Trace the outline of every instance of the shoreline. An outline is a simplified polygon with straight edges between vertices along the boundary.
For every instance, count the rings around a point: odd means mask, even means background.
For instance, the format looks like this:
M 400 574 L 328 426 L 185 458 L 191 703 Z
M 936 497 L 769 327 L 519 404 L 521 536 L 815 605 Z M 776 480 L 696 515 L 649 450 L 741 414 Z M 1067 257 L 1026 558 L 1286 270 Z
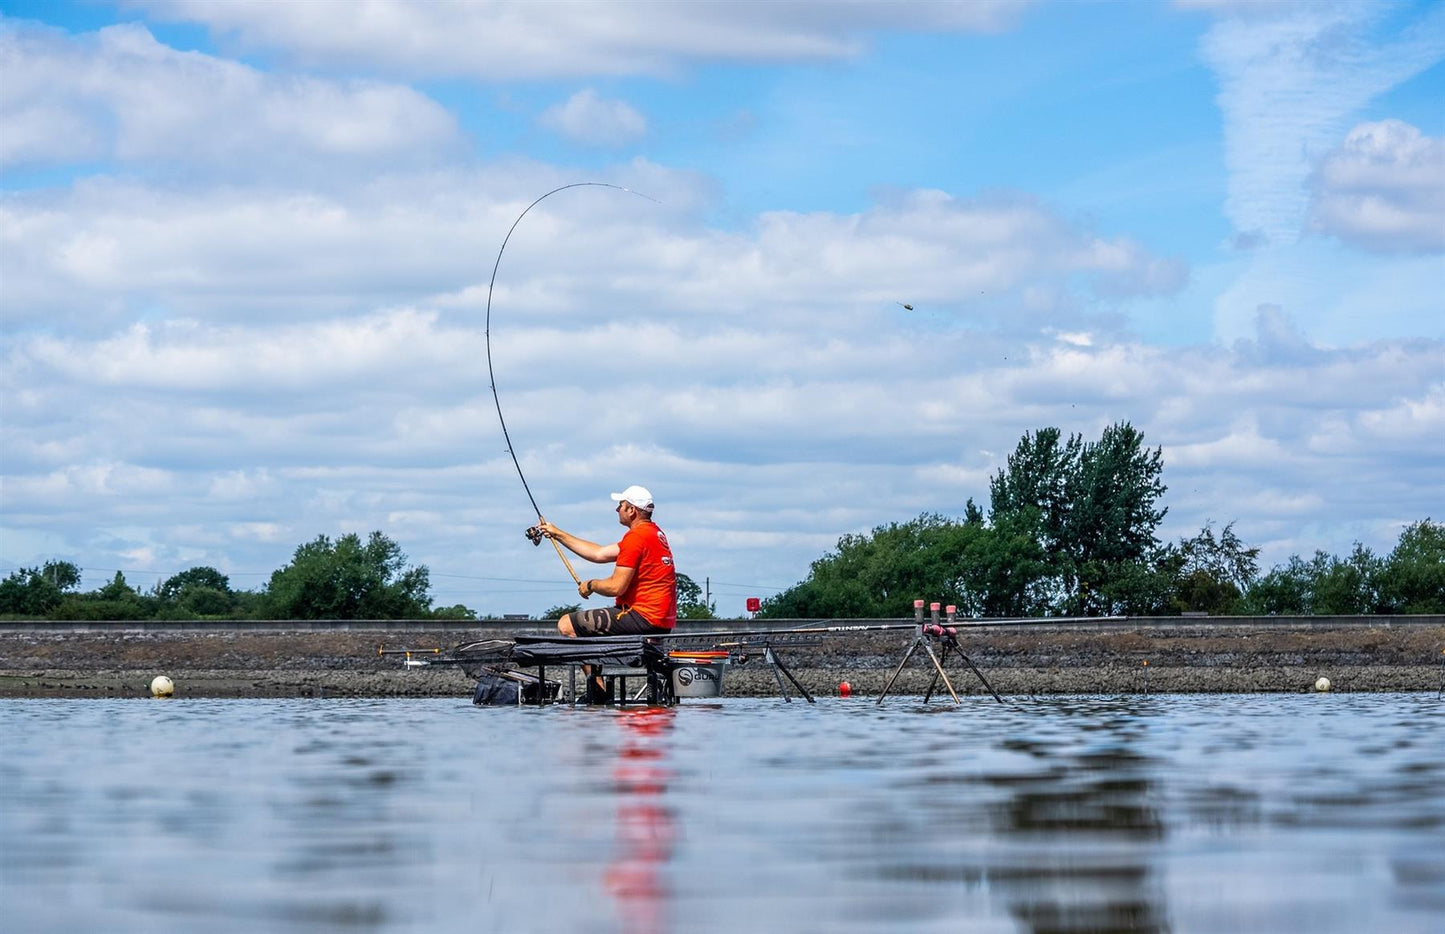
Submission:
M 175 682 L 175 698 L 455 698 L 469 701 L 475 681 L 457 669 L 371 672 L 330 671 L 294 672 L 155 668 L 142 671 L 0 670 L 0 699 L 49 698 L 150 698 L 149 683 L 154 674 L 165 674 Z M 1290 668 L 1150 668 L 1147 677 L 1139 670 L 1117 666 L 1100 668 L 1041 669 L 1037 668 L 980 669 L 1001 696 L 1132 694 L 1313 693 L 1316 678 L 1328 677 L 1334 693 L 1439 692 L 1445 679 L 1438 666 L 1366 666 Z M 849 681 L 853 698 L 875 698 L 890 672 L 886 670 L 838 670 L 809 668 L 792 671 L 815 697 L 837 696 L 840 681 Z M 780 697 L 770 669 L 756 667 L 744 673 L 732 665 L 725 675 L 724 697 Z M 933 670 L 910 666 L 898 679 L 888 696 L 921 696 L 929 687 Z M 976 677 L 964 667 L 950 668 L 949 675 L 959 696 L 989 696 Z M 947 691 L 939 683 L 933 696 L 947 698 Z M 789 694 L 797 700 L 797 694 L 790 684 Z
M 1350 620 L 1350 624 L 1279 622 L 1127 621 L 1085 627 L 1065 624 L 959 630 L 966 652 L 1001 695 L 1160 693 L 1297 693 L 1313 691 L 1317 677 L 1328 677 L 1335 692 L 1438 692 L 1445 681 L 1445 620 L 1434 616 L 1405 626 L 1389 621 Z M 186 630 L 0 628 L 0 698 L 53 697 L 148 697 L 150 679 L 159 674 L 172 678 L 178 697 L 470 697 L 474 681 L 455 667 L 404 668 L 398 656 L 379 656 L 378 647 L 446 648 L 463 642 L 523 634 L 518 628 L 477 624 L 462 632 L 452 627 L 428 631 L 411 624 L 394 630 L 247 629 L 218 626 Z M 854 697 L 875 697 L 913 638 L 909 631 L 837 633 L 812 645 L 778 650 L 794 674 L 815 696 L 835 696 L 839 682 L 849 681 Z M 757 659 L 725 669 L 724 697 L 778 696 L 773 670 Z M 933 671 L 921 654 L 910 661 L 890 694 L 923 695 Z M 959 695 L 987 695 L 976 676 L 960 661 L 950 661 L 948 673 Z M 525 634 L 543 634 L 539 623 Z

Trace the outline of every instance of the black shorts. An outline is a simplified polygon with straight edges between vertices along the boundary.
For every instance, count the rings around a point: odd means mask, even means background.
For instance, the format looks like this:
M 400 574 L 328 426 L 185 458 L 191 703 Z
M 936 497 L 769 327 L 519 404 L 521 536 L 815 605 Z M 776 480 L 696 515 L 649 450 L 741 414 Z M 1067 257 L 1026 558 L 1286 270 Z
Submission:
M 621 635 L 652 635 L 670 633 L 670 629 L 654 626 L 633 609 L 625 610 L 615 605 L 599 608 L 581 609 L 571 614 L 573 630 L 579 637 Z

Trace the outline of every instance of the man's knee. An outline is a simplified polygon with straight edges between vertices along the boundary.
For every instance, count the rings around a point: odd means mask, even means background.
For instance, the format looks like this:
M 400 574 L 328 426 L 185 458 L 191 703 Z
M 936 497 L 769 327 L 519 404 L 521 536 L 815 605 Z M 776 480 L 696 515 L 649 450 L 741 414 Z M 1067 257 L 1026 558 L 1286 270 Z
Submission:
M 558 622 L 558 629 L 561 634 L 566 637 L 575 637 L 576 633 L 573 626 L 570 614 L 566 614 L 561 617 Z

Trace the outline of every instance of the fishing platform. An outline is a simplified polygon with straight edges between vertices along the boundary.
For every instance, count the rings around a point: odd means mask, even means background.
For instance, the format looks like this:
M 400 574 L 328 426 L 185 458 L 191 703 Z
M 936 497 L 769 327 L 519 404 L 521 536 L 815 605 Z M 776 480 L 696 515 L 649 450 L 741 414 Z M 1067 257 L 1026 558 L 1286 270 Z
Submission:
M 957 624 L 954 607 L 948 607 L 946 619 L 935 602 L 925 619 L 922 599 L 917 601 L 913 622 L 852 625 L 822 625 L 784 630 L 768 629 L 602 637 L 521 636 L 465 643 L 448 650 L 379 647 L 380 656 L 404 656 L 405 667 L 456 666 L 477 680 L 472 702 L 478 706 L 574 704 L 670 707 L 687 698 L 722 698 L 727 670 L 732 666 L 764 665 L 772 672 L 784 702 L 791 702 L 789 687 L 811 704 L 815 696 L 797 679 L 785 657 L 797 650 L 820 645 L 829 635 L 896 630 L 912 636 L 876 701 L 880 706 L 909 661 L 921 653 L 934 672 L 923 701 L 929 702 L 941 683 L 956 705 L 961 702 L 946 668 L 951 658 L 961 660 L 1000 704 L 1002 699 L 964 651 L 959 640 L 960 629 L 1003 622 Z

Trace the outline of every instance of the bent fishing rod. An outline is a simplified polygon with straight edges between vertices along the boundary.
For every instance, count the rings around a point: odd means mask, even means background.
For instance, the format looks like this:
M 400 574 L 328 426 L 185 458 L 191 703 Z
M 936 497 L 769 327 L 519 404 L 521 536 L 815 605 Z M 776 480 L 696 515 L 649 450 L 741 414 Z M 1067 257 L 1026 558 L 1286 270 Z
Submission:
M 661 203 L 646 195 L 618 185 L 599 182 L 576 182 L 557 187 L 539 197 L 520 213 L 509 229 L 499 249 L 490 280 L 486 307 L 485 342 L 490 385 L 507 448 L 530 503 L 538 518 L 539 526 L 545 519 L 530 489 L 511 441 L 500 403 L 493 366 L 490 338 L 490 320 L 494 288 L 501 260 L 511 236 L 526 215 L 542 201 L 562 191 L 582 187 L 596 187 L 609 188 L 639 196 L 655 203 Z M 556 539 L 550 539 L 569 574 L 577 585 L 581 586 L 581 581 Z M 526 531 L 528 539 L 538 546 L 543 536 L 539 527 L 535 526 Z

